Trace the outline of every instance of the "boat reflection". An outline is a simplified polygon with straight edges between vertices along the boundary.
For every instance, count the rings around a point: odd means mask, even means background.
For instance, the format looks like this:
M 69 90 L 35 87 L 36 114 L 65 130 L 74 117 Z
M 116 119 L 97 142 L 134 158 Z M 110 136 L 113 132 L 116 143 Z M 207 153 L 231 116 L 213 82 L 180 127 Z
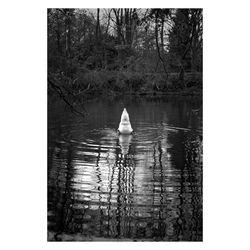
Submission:
M 129 152 L 129 147 L 131 143 L 132 137 L 134 137 L 130 134 L 120 134 L 119 137 L 119 143 L 121 150 L 123 156 L 127 155 Z

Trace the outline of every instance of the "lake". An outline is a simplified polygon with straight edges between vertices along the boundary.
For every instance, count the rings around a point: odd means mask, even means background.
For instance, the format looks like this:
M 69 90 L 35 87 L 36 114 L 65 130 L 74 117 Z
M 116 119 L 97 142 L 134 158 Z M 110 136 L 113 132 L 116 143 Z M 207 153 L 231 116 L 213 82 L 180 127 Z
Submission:
M 119 99 L 109 100 L 93 100 L 85 103 L 84 108 L 88 114 L 85 118 L 74 114 L 58 103 L 50 104 L 48 110 L 48 241 L 202 241 L 203 232 L 202 193 L 203 166 L 202 151 L 203 138 L 202 133 L 202 102 L 192 98 L 129 98 L 125 97 Z M 128 110 L 134 134 L 130 135 L 118 135 L 117 130 L 124 106 Z

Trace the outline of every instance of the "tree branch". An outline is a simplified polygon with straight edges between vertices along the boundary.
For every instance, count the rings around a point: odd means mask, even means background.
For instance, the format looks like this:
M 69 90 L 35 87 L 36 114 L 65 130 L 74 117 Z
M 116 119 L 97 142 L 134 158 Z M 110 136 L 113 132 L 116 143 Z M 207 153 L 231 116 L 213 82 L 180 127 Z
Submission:
M 68 101 L 61 88 L 56 84 L 48 77 L 48 82 L 50 85 L 56 92 L 65 103 L 70 107 L 71 111 L 80 115 L 83 117 L 85 117 L 85 114 L 79 111 Z

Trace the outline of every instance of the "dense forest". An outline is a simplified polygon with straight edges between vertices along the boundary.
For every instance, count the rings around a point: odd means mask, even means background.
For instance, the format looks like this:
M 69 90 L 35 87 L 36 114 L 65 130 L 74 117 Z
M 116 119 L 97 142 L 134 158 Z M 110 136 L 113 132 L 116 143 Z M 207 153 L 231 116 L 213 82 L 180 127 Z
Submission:
M 88 95 L 97 95 L 101 94 L 114 95 L 130 93 L 143 95 L 149 93 L 184 93 L 202 95 L 203 16 L 202 9 L 146 9 L 124 8 L 100 9 L 47 9 L 48 27 L 48 86 L 49 93 L 56 92 L 67 102 L 67 96 L 82 97 Z

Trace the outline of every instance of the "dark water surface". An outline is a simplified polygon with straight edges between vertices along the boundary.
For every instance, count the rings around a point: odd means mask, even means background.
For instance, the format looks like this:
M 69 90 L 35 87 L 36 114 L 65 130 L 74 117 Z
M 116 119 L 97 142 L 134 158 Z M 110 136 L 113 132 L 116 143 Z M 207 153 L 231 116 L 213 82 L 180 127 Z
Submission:
M 145 100 L 91 101 L 84 105 L 89 115 L 84 119 L 55 104 L 49 105 L 48 120 L 48 241 L 55 241 L 116 240 L 173 241 L 202 241 L 202 103 L 189 100 L 177 100 L 173 98 L 162 100 Z M 118 127 L 124 103 L 129 113 L 131 123 L 135 133 L 128 136 L 118 136 L 116 132 Z

